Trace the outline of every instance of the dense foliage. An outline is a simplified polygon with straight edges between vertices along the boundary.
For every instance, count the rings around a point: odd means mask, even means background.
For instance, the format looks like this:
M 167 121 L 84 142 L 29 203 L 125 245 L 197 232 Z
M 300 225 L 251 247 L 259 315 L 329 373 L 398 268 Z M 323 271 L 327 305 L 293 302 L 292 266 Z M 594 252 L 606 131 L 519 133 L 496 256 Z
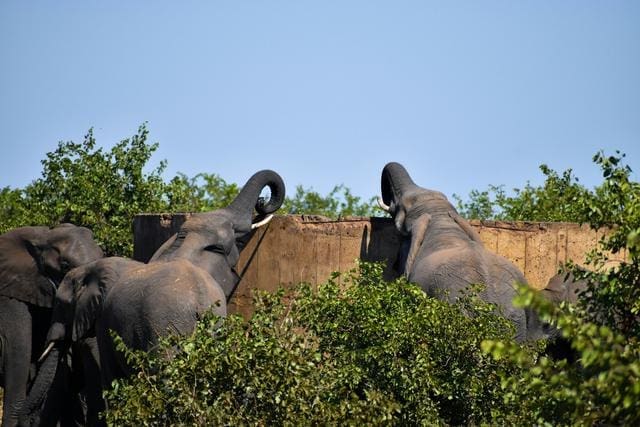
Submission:
M 335 186 L 325 197 L 310 189 L 304 189 L 301 185 L 297 185 L 295 193 L 292 197 L 288 197 L 283 206 L 283 210 L 292 214 L 312 214 L 325 216 L 331 218 L 341 218 L 351 216 L 375 216 L 383 213 L 376 206 L 375 197 L 370 198 L 368 201 L 364 201 L 359 197 L 352 194 L 349 188 L 342 184 Z
M 56 150 L 48 153 L 42 162 L 43 168 L 42 175 L 23 189 L 0 188 L 0 233 L 25 225 L 55 225 L 65 221 L 89 227 L 108 255 L 130 256 L 133 252 L 132 221 L 136 214 L 154 212 L 199 212 L 212 210 L 229 205 L 240 189 L 237 184 L 227 182 L 216 173 L 199 173 L 192 178 L 180 173 L 167 181 L 162 178 L 168 162 L 162 160 L 156 167 L 150 167 L 149 163 L 159 144 L 148 142 L 149 132 L 144 123 L 133 136 L 118 143 L 109 151 L 98 147 L 92 129 L 88 132 L 82 143 L 59 142 Z M 335 218 L 354 215 L 369 215 L 375 213 L 370 201 L 363 201 L 343 185 L 338 185 L 326 197 L 298 185 L 294 195 L 286 198 L 281 213 L 311 214 Z
M 514 188 L 513 195 L 508 195 L 503 186 L 490 185 L 487 190 L 472 190 L 469 195 L 468 200 L 464 201 L 458 196 L 454 195 L 459 213 L 464 217 L 471 219 L 493 219 L 509 221 L 530 221 L 583 222 L 586 216 L 585 204 L 593 198 L 593 194 L 582 185 L 569 169 L 560 174 L 543 164 L 539 167 L 546 179 L 542 186 L 534 186 L 528 183 L 522 189 Z
M 281 294 L 260 294 L 256 300 L 256 313 L 247 323 L 236 317 L 230 317 L 220 325 L 217 318 L 208 317 L 193 335 L 183 340 L 167 339 L 159 351 L 164 357 L 130 352 L 129 359 L 142 369 L 132 379 L 118 382 L 108 394 L 109 406 L 107 421 L 114 425 L 313 425 L 349 424 L 368 425 L 391 424 L 452 424 L 488 422 L 497 408 L 509 412 L 502 398 L 502 386 L 498 372 L 520 372 L 512 361 L 495 359 L 481 350 L 481 341 L 489 339 L 512 343 L 513 326 L 493 313 L 493 308 L 470 295 L 456 306 L 428 297 L 417 287 L 401 279 L 386 283 L 382 278 L 382 265 L 360 264 L 360 274 L 334 278 L 314 289 L 302 284 L 289 299 Z
M 521 367 L 525 368 L 521 377 L 514 377 L 507 373 L 502 373 L 505 389 L 504 400 L 522 403 L 522 412 L 502 414 L 499 419 L 509 424 L 582 425 L 637 425 L 640 421 L 640 257 L 639 245 L 640 225 L 640 184 L 630 180 L 631 168 L 622 162 L 624 155 L 608 156 L 598 152 L 593 161 L 601 167 L 604 182 L 592 192 L 570 186 L 575 191 L 556 193 L 560 198 L 568 193 L 577 198 L 572 213 L 574 220 L 588 223 L 594 228 L 611 227 L 609 233 L 601 240 L 601 247 L 590 254 L 587 269 L 569 265 L 576 277 L 588 280 L 588 286 L 575 307 L 563 305 L 554 307 L 534 294 L 531 290 L 524 289 L 518 303 L 533 307 L 550 322 L 556 324 L 577 354 L 578 363 L 570 364 L 545 358 L 533 359 L 516 346 L 495 341 L 484 342 L 484 349 L 500 359 L 518 360 Z M 608 265 L 607 253 L 626 252 L 627 261 L 613 267 Z M 558 182 L 548 179 L 555 190 L 565 187 L 566 181 L 557 186 Z

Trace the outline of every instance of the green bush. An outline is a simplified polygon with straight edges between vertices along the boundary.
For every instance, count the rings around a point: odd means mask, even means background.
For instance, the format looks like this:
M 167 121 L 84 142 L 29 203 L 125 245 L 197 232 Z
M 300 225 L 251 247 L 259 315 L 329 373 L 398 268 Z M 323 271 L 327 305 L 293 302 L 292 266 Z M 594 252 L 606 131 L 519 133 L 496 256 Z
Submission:
M 506 424 L 567 425 L 640 425 L 640 184 L 630 180 L 631 168 L 621 162 L 625 155 L 607 156 L 599 152 L 593 159 L 602 169 L 604 181 L 595 191 L 575 201 L 581 210 L 581 222 L 588 222 L 592 228 L 611 227 L 610 232 L 603 237 L 600 247 L 589 255 L 588 270 L 570 265 L 575 276 L 589 282 L 575 307 L 563 304 L 559 307 L 552 306 L 530 290 L 524 288 L 517 302 L 521 305 L 532 307 L 548 321 L 556 325 L 577 355 L 577 364 L 568 364 L 565 360 L 555 361 L 545 358 L 533 358 L 511 343 L 487 340 L 482 347 L 498 360 L 508 359 L 520 365 L 523 375 L 515 377 L 509 372 L 500 372 L 505 387 L 504 400 L 513 404 L 521 402 L 521 412 L 496 412 L 496 420 Z M 607 252 L 625 252 L 628 260 L 612 268 L 607 266 Z
M 509 221 L 525 221 L 586 222 L 586 215 L 585 204 L 594 198 L 594 194 L 581 185 L 570 169 L 564 171 L 561 175 L 544 164 L 539 167 L 545 177 L 545 183 L 540 186 L 534 186 L 528 183 L 522 189 L 514 187 L 512 196 L 508 195 L 503 186 L 490 185 L 488 189 L 483 191 L 473 190 L 469 193 L 468 201 L 464 201 L 457 195 L 453 196 L 457 203 L 457 208 L 460 214 L 469 219 L 495 219 Z
M 376 198 L 372 197 L 367 201 L 362 201 L 361 198 L 352 194 L 350 189 L 344 185 L 336 185 L 325 197 L 310 189 L 306 189 L 302 186 L 298 185 L 293 196 L 288 196 L 283 205 L 282 210 L 290 214 L 308 214 L 320 215 L 335 219 L 351 216 L 378 216 L 385 213 L 377 208 Z
M 257 295 L 255 314 L 246 322 L 234 315 L 222 321 L 210 316 L 201 321 L 194 335 L 183 339 L 175 337 L 165 340 L 156 354 L 128 353 L 129 360 L 140 369 L 136 376 L 118 381 L 107 395 L 110 408 L 105 417 L 112 425 L 287 425 L 346 424 L 369 425 L 390 424 L 417 425 L 482 423 L 491 421 L 492 412 L 499 408 L 506 412 L 499 372 L 520 372 L 515 363 L 507 360 L 496 360 L 480 350 L 482 340 L 502 340 L 511 344 L 514 330 L 510 323 L 494 314 L 494 308 L 469 295 L 455 306 L 426 296 L 418 287 L 400 279 L 390 283 L 382 280 L 382 265 L 362 263 L 358 275 L 350 274 L 338 284 L 338 276 L 314 289 L 308 285 L 302 285 L 285 298 L 283 293 Z M 522 352 L 535 358 L 534 349 L 522 348 Z
M 529 289 L 524 289 L 518 300 L 520 305 L 533 307 L 549 321 L 556 324 L 577 354 L 578 363 L 570 364 L 565 360 L 553 360 L 547 357 L 533 357 L 512 343 L 490 340 L 483 342 L 483 349 L 497 360 L 509 360 L 520 366 L 519 375 L 504 371 L 500 372 L 504 389 L 503 397 L 506 408 L 511 408 L 519 404 L 519 411 L 502 411 L 501 407 L 494 411 L 494 422 L 511 425 L 640 425 L 640 342 L 637 337 L 624 335 L 608 327 L 588 320 L 590 315 L 580 308 L 563 305 L 555 307 Z

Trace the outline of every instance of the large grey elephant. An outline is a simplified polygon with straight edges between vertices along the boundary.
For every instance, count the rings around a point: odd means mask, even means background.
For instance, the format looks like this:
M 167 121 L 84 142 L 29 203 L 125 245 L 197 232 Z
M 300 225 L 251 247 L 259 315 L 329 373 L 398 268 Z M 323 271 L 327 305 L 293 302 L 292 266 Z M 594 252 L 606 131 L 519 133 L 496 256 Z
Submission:
M 13 229 L 0 236 L 0 383 L 4 389 L 2 426 L 11 426 L 17 423 L 17 407 L 25 399 L 30 376 L 34 373 L 36 360 L 44 349 L 45 337 L 50 325 L 51 314 L 56 288 L 67 271 L 73 268 L 101 258 L 104 254 L 93 238 L 92 232 L 88 229 L 70 224 L 63 224 L 56 227 L 32 226 Z
M 193 214 L 182 226 L 179 232 L 158 249 L 148 264 L 117 257 L 105 258 L 73 270 L 67 274 L 57 291 L 52 323 L 46 340 L 52 344 L 82 340 L 94 333 L 98 344 L 95 367 L 99 372 L 102 387 L 109 387 L 113 379 L 128 375 L 130 371 L 122 355 L 116 351 L 109 330 L 116 332 L 130 349 L 151 350 L 159 337 L 171 333 L 186 334 L 192 332 L 200 315 L 211 309 L 220 316 L 227 316 L 227 303 L 239 280 L 235 267 L 239 258 L 240 248 L 254 228 L 266 223 L 284 201 L 285 187 L 281 177 L 273 171 L 263 170 L 252 176 L 229 206 L 212 212 Z M 58 358 L 64 353 L 64 345 L 55 346 L 44 362 L 24 410 L 28 419 L 33 408 L 37 407 L 52 385 Z M 97 414 L 103 407 L 99 405 L 90 409 L 90 423 L 98 423 Z M 259 195 L 267 185 L 272 193 L 266 203 Z M 253 222 L 254 206 L 259 215 Z
M 524 275 L 513 263 L 485 248 L 478 234 L 458 212 L 442 193 L 417 186 L 401 163 L 391 162 L 382 169 L 380 206 L 391 215 L 399 232 L 406 236 L 400 259 L 400 268 L 409 281 L 417 283 L 429 295 L 454 301 L 472 284 L 483 284 L 486 288 L 478 295 L 485 301 L 496 304 L 504 316 L 514 322 L 516 329 L 516 339 L 520 341 L 527 339 L 527 315 L 525 310 L 513 306 L 512 302 L 517 292 L 515 284 L 526 283 Z

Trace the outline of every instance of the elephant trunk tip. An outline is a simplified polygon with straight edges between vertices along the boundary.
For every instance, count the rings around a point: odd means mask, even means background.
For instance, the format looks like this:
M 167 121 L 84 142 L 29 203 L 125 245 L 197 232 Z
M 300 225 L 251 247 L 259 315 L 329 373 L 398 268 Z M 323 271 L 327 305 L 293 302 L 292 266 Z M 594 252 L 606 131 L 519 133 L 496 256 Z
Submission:
M 285 185 L 280 175 L 271 170 L 261 170 L 253 175 L 242 188 L 239 194 L 227 208 L 228 211 L 232 212 L 236 220 L 240 219 L 240 223 L 250 226 L 254 209 L 260 217 L 265 217 L 275 212 L 280 208 L 284 201 L 285 195 Z M 261 197 L 261 193 L 266 186 L 270 189 L 270 194 L 269 198 Z
M 392 201 L 396 201 L 407 191 L 417 187 L 415 183 L 403 165 L 397 162 L 388 162 L 382 170 L 381 183 L 381 189 L 383 204 L 390 205 Z

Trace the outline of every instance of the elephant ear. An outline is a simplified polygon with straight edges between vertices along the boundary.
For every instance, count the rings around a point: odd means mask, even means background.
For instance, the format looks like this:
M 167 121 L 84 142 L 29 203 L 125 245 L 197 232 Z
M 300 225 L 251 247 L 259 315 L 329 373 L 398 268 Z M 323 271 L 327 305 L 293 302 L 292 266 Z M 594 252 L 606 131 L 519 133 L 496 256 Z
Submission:
M 472 228 L 470 224 L 455 211 L 449 211 L 448 214 L 468 236 L 471 240 L 482 245 L 485 245 L 482 241 L 478 232 Z
M 75 285 L 79 287 L 75 291 L 75 310 L 72 331 L 72 340 L 75 342 L 87 336 L 90 330 L 93 329 L 99 311 L 101 310 L 104 298 L 104 287 L 99 273 L 94 271 L 90 271 Z
M 54 297 L 56 291 L 54 286 L 40 271 L 37 260 L 40 255 L 38 240 L 48 232 L 48 227 L 22 227 L 10 231 L 0 236 L 0 295 L 38 306 L 52 308 Z
M 429 214 L 423 214 L 411 223 L 409 231 L 411 235 L 411 240 L 409 250 L 404 268 L 404 272 L 407 278 L 408 278 L 413 268 L 414 262 L 419 250 L 422 245 L 431 217 Z

